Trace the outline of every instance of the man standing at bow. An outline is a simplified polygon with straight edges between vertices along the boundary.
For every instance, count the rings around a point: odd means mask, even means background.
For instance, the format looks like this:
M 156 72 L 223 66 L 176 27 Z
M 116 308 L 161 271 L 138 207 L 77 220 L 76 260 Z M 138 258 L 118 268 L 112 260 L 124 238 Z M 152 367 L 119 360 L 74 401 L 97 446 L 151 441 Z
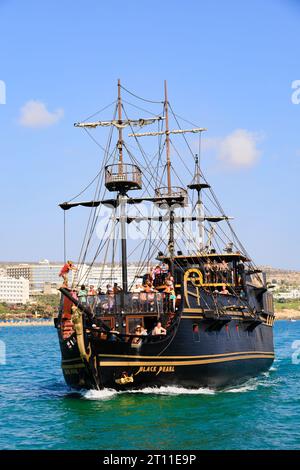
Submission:
M 62 277 L 64 281 L 63 286 L 63 287 L 68 288 L 68 274 L 70 270 L 77 270 L 77 269 L 73 263 L 73 262 L 69 260 L 62 268 L 59 274 L 59 277 Z

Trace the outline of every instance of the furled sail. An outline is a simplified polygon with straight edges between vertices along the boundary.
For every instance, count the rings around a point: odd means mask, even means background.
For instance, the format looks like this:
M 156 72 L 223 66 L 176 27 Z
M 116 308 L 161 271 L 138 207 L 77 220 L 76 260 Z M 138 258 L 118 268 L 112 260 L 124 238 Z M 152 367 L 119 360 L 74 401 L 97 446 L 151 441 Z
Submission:
M 142 118 L 135 120 L 128 119 L 126 120 L 116 120 L 106 121 L 84 122 L 79 122 L 74 124 L 75 127 L 91 128 L 95 128 L 99 126 L 104 127 L 113 126 L 119 129 L 122 129 L 129 126 L 143 127 L 143 126 L 152 124 L 156 121 L 159 121 L 165 118 L 160 116 L 156 116 L 158 117 L 147 119 Z

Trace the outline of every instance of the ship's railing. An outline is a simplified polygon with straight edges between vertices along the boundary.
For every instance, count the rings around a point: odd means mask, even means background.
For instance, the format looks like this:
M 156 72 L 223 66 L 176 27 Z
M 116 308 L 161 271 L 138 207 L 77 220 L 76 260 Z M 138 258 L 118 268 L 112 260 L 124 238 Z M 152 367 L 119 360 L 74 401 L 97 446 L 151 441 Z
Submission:
M 204 288 L 201 292 L 201 298 L 205 306 L 210 305 L 213 307 L 218 306 L 218 308 L 228 309 L 233 308 L 240 309 L 244 309 L 248 308 L 248 304 L 246 299 L 242 298 L 237 295 L 230 294 L 212 293 L 208 293 Z
M 187 190 L 183 188 L 175 186 L 173 186 L 169 189 L 168 187 L 160 187 L 155 189 L 155 196 L 160 199 L 161 199 L 163 203 L 168 200 L 174 200 L 174 204 L 175 203 L 182 205 L 186 205 L 188 201 L 188 197 Z
M 134 184 L 140 187 L 142 186 L 142 175 L 141 171 L 137 165 L 124 163 L 118 163 L 120 164 L 109 165 L 105 167 L 105 185 L 109 184 L 126 182 L 129 183 Z
M 170 190 L 168 187 L 160 187 L 155 189 L 155 195 L 158 197 L 171 197 L 169 196 L 176 197 L 180 197 L 187 198 L 187 190 L 183 188 L 175 186 L 172 186 Z
M 87 297 L 87 304 L 96 315 L 104 315 L 102 316 L 120 314 L 151 314 L 158 315 L 175 310 L 175 301 L 171 299 L 169 294 L 165 293 L 148 293 L 144 292 L 123 294 L 122 292 L 115 294 L 99 294 L 101 295 Z

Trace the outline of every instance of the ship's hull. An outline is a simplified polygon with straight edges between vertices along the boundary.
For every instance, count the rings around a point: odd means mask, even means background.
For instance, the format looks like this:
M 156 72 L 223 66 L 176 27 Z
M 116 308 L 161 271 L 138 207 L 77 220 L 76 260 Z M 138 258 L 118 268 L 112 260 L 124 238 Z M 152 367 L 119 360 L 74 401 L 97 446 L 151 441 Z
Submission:
M 74 388 L 80 389 L 84 388 L 91 389 L 107 387 L 119 390 L 140 389 L 147 387 L 155 387 L 176 385 L 180 387 L 191 388 L 207 387 L 214 388 L 222 388 L 239 384 L 268 370 L 274 360 L 273 337 L 273 327 L 265 323 L 256 325 L 238 320 L 232 320 L 225 325 L 214 324 L 204 319 L 198 320 L 194 317 L 183 316 L 175 334 L 171 337 L 167 337 L 157 342 L 143 344 L 137 347 L 125 342 L 91 340 L 89 347 L 90 353 L 88 360 L 84 360 L 80 355 L 75 333 L 67 340 L 59 339 L 62 353 L 62 367 L 65 379 L 68 385 Z M 192 329 L 196 323 L 198 327 L 196 334 Z M 127 380 L 120 380 L 124 375 L 131 378 Z

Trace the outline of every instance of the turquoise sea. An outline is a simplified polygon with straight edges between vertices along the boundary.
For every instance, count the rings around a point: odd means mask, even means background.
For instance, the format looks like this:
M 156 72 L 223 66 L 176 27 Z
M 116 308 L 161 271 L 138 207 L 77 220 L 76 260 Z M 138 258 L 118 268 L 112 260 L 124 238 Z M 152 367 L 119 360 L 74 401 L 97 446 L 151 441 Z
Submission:
M 6 365 L 0 365 L 0 449 L 182 449 L 296 449 L 300 447 L 300 365 L 294 341 L 298 340 L 300 349 L 300 322 L 278 321 L 275 326 L 276 359 L 270 372 L 248 382 L 242 386 L 219 392 L 203 389 L 191 391 L 174 387 L 157 390 L 150 389 L 137 393 L 117 393 L 112 391 L 72 393 L 65 385 L 60 368 L 60 353 L 55 329 L 51 327 L 31 327 L 1 328 L 0 339 L 6 346 Z

